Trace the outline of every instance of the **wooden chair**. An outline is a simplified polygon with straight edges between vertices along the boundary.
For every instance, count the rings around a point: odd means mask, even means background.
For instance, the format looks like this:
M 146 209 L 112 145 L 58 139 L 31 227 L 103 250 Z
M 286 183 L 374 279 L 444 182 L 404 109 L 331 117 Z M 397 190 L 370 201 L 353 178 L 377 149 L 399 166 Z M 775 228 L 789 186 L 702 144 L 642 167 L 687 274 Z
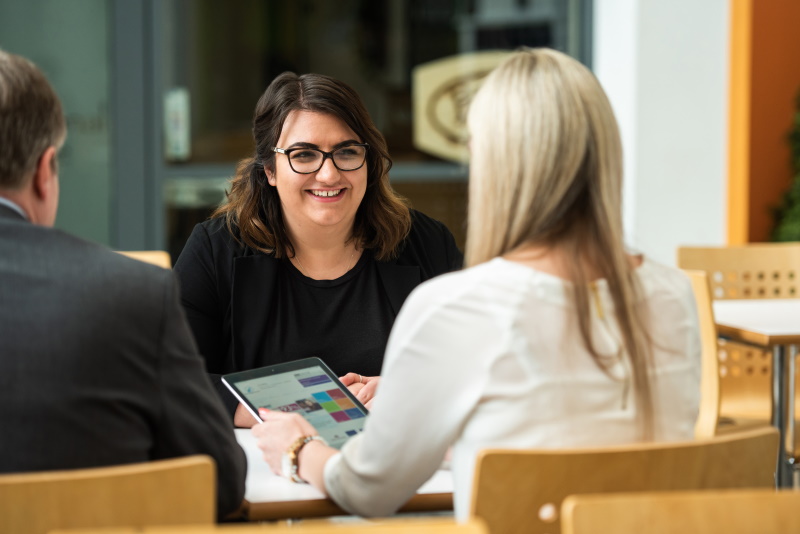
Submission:
M 740 246 L 720 247 L 679 247 L 677 257 L 678 264 L 682 269 L 701 270 L 707 273 L 713 299 L 800 298 L 800 243 L 760 243 Z M 721 338 L 718 342 L 720 408 L 720 424 L 717 431 L 722 432 L 769 423 L 771 418 L 772 374 L 772 356 L 769 350 Z M 800 398 L 795 398 L 795 413 L 800 415 Z M 795 457 L 800 449 L 800 443 L 795 444 Z
M 701 357 L 701 391 L 699 413 L 695 428 L 695 439 L 707 439 L 716 435 L 720 412 L 719 375 L 719 369 L 717 335 L 710 290 L 706 273 L 702 271 L 686 270 L 685 272 L 691 281 L 696 302 L 700 328 L 702 350 Z
M 562 501 L 569 495 L 586 493 L 737 488 L 774 488 L 779 436 L 777 430 L 770 426 L 744 432 L 719 436 L 710 440 L 660 444 L 648 443 L 598 449 L 574 450 L 485 450 L 478 456 L 472 494 L 471 515 L 485 520 L 492 534 L 535 533 L 557 533 L 559 529 L 559 511 Z
M 96 468 L 0 475 L 0 531 L 18 534 L 43 534 L 57 528 L 88 528 L 101 527 L 192 524 L 212 524 L 216 519 L 216 473 L 214 460 L 205 454 L 181 458 L 126 465 Z
M 119 253 L 137 260 L 153 264 L 166 269 L 172 269 L 171 255 L 168 252 L 160 250 L 148 250 L 146 251 L 116 251 Z
M 645 493 L 569 496 L 562 505 L 562 534 L 591 534 L 602 533 L 625 534 L 782 534 L 800 531 L 800 492 L 789 490 L 737 490 L 715 491 L 706 490 L 687 492 L 651 492 Z
M 703 270 L 708 273 L 714 299 L 800 298 L 800 243 L 758 243 L 739 246 L 715 247 L 679 247 L 678 252 L 678 266 L 683 269 Z
M 113 534 L 259 534 L 265 532 L 290 532 L 296 534 L 340 534 L 352 532 L 368 534 L 488 534 L 488 530 L 482 521 L 474 519 L 466 523 L 458 523 L 451 519 L 387 519 L 389 520 L 344 522 L 306 521 L 292 525 L 263 523 L 258 525 L 228 525 L 206 526 L 152 527 L 141 529 L 115 529 Z M 50 534 L 104 534 L 108 532 L 94 529 L 80 529 L 82 530 L 55 531 Z

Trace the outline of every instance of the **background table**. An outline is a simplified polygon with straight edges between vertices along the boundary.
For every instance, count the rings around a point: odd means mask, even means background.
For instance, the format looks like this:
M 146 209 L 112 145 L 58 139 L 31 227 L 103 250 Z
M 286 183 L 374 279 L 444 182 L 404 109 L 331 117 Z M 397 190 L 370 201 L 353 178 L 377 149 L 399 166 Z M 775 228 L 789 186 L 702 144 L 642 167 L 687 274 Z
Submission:
M 715 321 L 717 324 L 718 334 L 739 341 L 756 345 L 771 350 L 773 355 L 772 405 L 772 424 L 780 431 L 781 437 L 779 451 L 778 486 L 793 486 L 795 430 L 794 399 L 795 395 L 795 363 L 800 336 L 800 299 L 751 299 L 749 300 L 718 300 L 714 302 Z
M 237 440 L 246 453 L 248 464 L 245 493 L 247 518 L 252 521 L 318 517 L 349 514 L 311 485 L 294 483 L 273 473 L 263 458 L 249 429 L 235 429 Z M 399 510 L 400 513 L 409 512 L 424 512 L 453 510 L 452 494 L 453 484 L 451 471 L 440 469 L 433 477 L 420 488 L 415 496 Z

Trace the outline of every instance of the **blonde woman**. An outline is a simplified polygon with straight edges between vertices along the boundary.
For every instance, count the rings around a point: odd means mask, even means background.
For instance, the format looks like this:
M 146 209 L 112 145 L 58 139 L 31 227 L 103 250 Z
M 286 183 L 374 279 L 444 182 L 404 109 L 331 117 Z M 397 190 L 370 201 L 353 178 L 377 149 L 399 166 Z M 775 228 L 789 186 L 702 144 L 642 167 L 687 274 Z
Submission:
M 437 469 L 448 447 L 453 446 L 455 513 L 460 519 L 467 516 L 475 455 L 484 447 L 567 448 L 659 440 L 691 439 L 698 408 L 700 343 L 690 284 L 679 271 L 627 253 L 623 244 L 621 215 L 622 161 L 619 133 L 610 105 L 595 77 L 577 61 L 548 48 L 517 51 L 485 80 L 468 113 L 472 150 L 467 269 L 423 284 L 410 295 L 392 330 L 382 372 L 383 380 L 365 431 L 337 451 L 316 440 L 297 439 L 317 432 L 299 416 L 264 412 L 265 422 L 254 429 L 266 461 L 279 473 L 281 456 L 299 443 L 298 474 L 352 513 L 377 516 L 392 513 Z

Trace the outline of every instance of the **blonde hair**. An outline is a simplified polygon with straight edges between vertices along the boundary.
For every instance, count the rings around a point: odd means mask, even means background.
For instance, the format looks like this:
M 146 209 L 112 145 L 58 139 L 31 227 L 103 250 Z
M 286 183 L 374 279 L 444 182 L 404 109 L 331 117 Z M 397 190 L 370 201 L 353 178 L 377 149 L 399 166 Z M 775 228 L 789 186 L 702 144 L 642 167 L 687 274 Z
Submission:
M 489 75 L 471 103 L 468 119 L 472 150 L 470 173 L 466 265 L 473 266 L 527 245 L 558 247 L 572 260 L 564 264 L 571 286 L 582 340 L 600 368 L 607 372 L 614 355 L 601 355 L 593 345 L 590 323 L 590 276 L 587 266 L 606 279 L 614 304 L 614 311 L 630 361 L 638 416 L 645 439 L 653 438 L 653 407 L 649 372 L 652 354 L 645 319 L 637 308 L 641 289 L 624 247 L 621 210 L 622 152 L 618 128 L 609 101 L 597 80 L 587 68 L 565 54 L 549 49 L 523 49 L 513 54 Z

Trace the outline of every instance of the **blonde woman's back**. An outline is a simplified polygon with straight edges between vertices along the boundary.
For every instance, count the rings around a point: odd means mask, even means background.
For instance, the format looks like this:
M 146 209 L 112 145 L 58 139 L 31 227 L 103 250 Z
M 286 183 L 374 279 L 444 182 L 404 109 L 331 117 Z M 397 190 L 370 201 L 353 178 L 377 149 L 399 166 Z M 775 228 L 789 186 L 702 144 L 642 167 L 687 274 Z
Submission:
M 469 107 L 468 122 L 472 148 L 470 166 L 470 198 L 481 201 L 469 203 L 466 265 L 472 266 L 530 248 L 556 252 L 564 258 L 559 267 L 565 271 L 565 278 L 575 283 L 572 294 L 578 331 L 587 350 L 600 365 L 607 359 L 591 338 L 589 281 L 601 277 L 605 279 L 616 306 L 613 313 L 619 327 L 619 337 L 629 357 L 632 389 L 637 400 L 637 416 L 643 438 L 653 438 L 653 394 L 649 369 L 652 359 L 646 325 L 650 318 L 633 310 L 642 293 L 636 277 L 630 276 L 630 259 L 623 244 L 622 203 L 622 145 L 612 107 L 595 76 L 580 62 L 559 51 L 543 49 L 520 49 L 488 75 Z
M 387 350 L 380 393 L 376 398 L 368 433 L 353 439 L 355 451 L 343 451 L 361 471 L 377 479 L 388 475 L 400 489 L 407 479 L 409 488 L 433 470 L 447 446 L 454 442 L 453 466 L 457 515 L 464 518 L 468 509 L 475 456 L 480 449 L 491 447 L 590 447 L 639 441 L 641 437 L 626 359 L 610 367 L 612 377 L 600 370 L 580 339 L 572 300 L 562 279 L 501 258 L 464 271 L 442 276 L 419 287 L 407 301 L 397 320 Z M 657 320 L 652 325 L 655 440 L 691 440 L 698 407 L 700 346 L 691 287 L 682 272 L 646 260 L 636 271 L 644 291 L 640 304 L 650 308 Z M 599 350 L 615 354 L 621 345 L 609 291 L 602 280 L 597 282 L 591 322 Z M 337 486 L 348 478 L 339 471 Z M 367 487 L 364 499 L 375 499 Z
M 624 247 L 621 205 L 622 166 L 621 143 L 610 103 L 591 72 L 572 58 L 553 50 L 519 50 L 486 77 L 471 103 L 468 120 L 471 142 L 469 221 L 465 271 L 444 275 L 418 287 L 407 300 L 395 322 L 387 347 L 380 388 L 364 433 L 353 438 L 325 467 L 325 487 L 335 501 L 354 513 L 373 515 L 390 513 L 403 503 L 436 469 L 450 444 L 454 446 L 455 515 L 467 517 L 476 453 L 486 447 L 594 447 L 648 440 L 691 440 L 699 403 L 700 343 L 693 295 L 689 281 L 679 271 L 647 261 L 635 269 Z M 540 261 L 559 260 L 549 274 L 502 257 L 533 251 Z

